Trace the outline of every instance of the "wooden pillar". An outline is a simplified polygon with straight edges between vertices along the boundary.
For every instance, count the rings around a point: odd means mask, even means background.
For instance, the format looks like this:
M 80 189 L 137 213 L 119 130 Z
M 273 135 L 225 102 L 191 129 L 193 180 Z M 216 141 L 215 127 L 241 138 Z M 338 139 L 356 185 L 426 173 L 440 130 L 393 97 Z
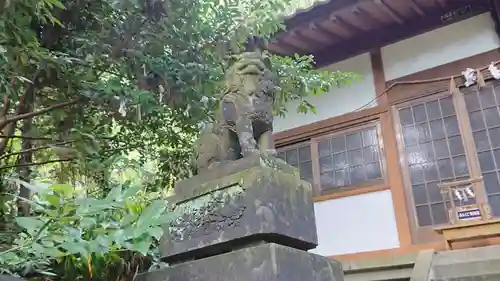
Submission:
M 376 92 L 377 104 L 382 107 L 386 107 L 388 109 L 380 115 L 380 120 L 387 172 L 387 182 L 390 187 L 391 191 L 400 245 L 400 248 L 405 249 L 412 246 L 412 241 L 410 224 L 408 218 L 408 212 L 406 206 L 406 201 L 404 187 L 404 181 L 402 175 L 402 170 L 399 164 L 399 158 L 397 140 L 392 116 L 392 112 L 389 108 L 387 93 L 385 92 L 386 88 L 386 82 L 382 57 L 380 49 L 370 51 L 372 70 L 374 81 L 374 85 Z
M 370 56 L 373 76 L 377 102 L 377 104 L 383 106 L 387 105 L 387 96 L 384 92 L 386 87 L 386 82 L 383 64 L 381 53 L 380 49 L 377 49 L 370 52 Z

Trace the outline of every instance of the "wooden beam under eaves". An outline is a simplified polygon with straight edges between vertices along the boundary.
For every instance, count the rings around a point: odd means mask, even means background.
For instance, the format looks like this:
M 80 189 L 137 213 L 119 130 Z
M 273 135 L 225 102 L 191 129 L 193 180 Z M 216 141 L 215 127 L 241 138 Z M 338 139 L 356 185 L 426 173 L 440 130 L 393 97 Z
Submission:
M 425 14 L 424 10 L 414 1 L 416 0 L 410 0 L 409 2 L 410 6 L 415 12 L 421 16 L 424 16 Z
M 395 11 L 384 2 L 384 0 L 375 0 L 374 2 L 380 7 L 382 11 L 383 11 L 390 16 L 391 16 L 391 18 L 397 22 L 397 23 L 402 24 L 404 23 L 404 19 L 398 15 Z
M 467 1 L 452 1 L 446 8 L 438 7 L 431 11 L 428 11 L 424 17 L 416 17 L 405 21 L 404 25 L 396 23 L 357 34 L 354 38 L 345 40 L 340 43 L 330 45 L 317 52 L 313 53 L 317 67 L 321 67 L 370 51 L 413 36 L 456 22 L 452 20 L 443 23 L 442 16 L 451 11 L 462 8 L 465 5 L 470 5 L 471 8 L 469 13 L 459 19 L 462 20 L 486 12 L 490 10 L 489 0 L 469 0 Z

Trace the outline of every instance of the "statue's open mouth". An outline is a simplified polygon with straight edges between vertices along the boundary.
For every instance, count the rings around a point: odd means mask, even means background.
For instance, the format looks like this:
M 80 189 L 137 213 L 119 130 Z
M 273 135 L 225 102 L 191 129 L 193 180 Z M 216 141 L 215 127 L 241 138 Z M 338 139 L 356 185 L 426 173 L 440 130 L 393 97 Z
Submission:
M 251 59 L 253 60 L 247 60 L 243 62 L 239 63 L 239 65 L 237 65 L 237 70 L 240 75 L 260 75 L 264 72 L 265 68 L 265 67 L 264 63 L 260 60 L 256 59 Z

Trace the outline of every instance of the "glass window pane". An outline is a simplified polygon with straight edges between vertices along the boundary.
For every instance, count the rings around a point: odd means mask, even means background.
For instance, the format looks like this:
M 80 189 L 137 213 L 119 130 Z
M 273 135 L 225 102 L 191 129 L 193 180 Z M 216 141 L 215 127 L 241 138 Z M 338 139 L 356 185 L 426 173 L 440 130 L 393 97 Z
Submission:
M 277 156 L 285 161 L 286 163 L 299 169 L 301 179 L 308 181 L 312 183 L 313 182 L 312 171 L 312 163 L 310 159 L 310 150 L 311 148 L 309 144 L 303 145 L 298 148 L 296 147 L 290 148 L 286 148 L 279 150 Z
M 495 166 L 492 154 L 490 151 L 486 151 L 478 153 L 478 155 L 480 167 L 483 173 L 486 172 L 495 170 Z
M 436 158 L 439 159 L 450 157 L 450 153 L 448 149 L 448 141 L 445 139 L 441 140 L 438 140 L 433 142 L 436 154 Z
M 494 216 L 500 216 L 500 195 L 498 194 L 494 195 L 492 195 L 488 197 L 488 201 L 490 206 L 491 206 L 492 212 Z
M 402 109 L 399 111 L 399 115 L 402 126 L 412 125 L 414 123 L 413 118 L 412 111 L 411 113 L 411 108 L 404 108 L 406 109 Z
M 468 112 L 470 112 L 481 109 L 480 108 L 480 104 L 479 99 L 477 93 L 473 92 L 472 93 L 468 93 L 464 96 Z
M 439 175 L 437 166 L 435 162 L 429 162 L 425 164 L 424 169 L 424 177 L 426 182 L 429 182 L 439 180 Z
M 335 170 L 343 169 L 348 167 L 347 159 L 346 157 L 346 153 L 344 152 L 340 153 L 337 153 L 333 155 L 333 166 Z
M 443 224 L 449 222 L 448 215 L 444 203 L 438 203 L 436 204 L 432 204 L 431 207 L 431 211 L 434 225 Z
M 441 190 L 438 185 L 438 182 L 431 182 L 426 185 L 427 190 L 430 202 L 432 203 L 435 202 L 439 202 L 443 201 L 443 194 L 442 196 Z
M 483 151 L 489 148 L 490 146 L 488 138 L 487 131 L 486 130 L 480 131 L 473 133 L 476 149 L 478 151 Z
M 286 151 L 286 162 L 290 165 L 297 165 L 298 163 L 298 153 L 297 149 L 294 149 Z
M 490 87 L 484 87 L 486 88 L 482 88 L 479 94 L 479 98 L 480 100 L 481 106 L 483 109 L 493 107 L 495 107 L 496 103 L 495 98 L 493 91 L 494 90 Z
M 484 120 L 483 119 L 482 112 L 480 111 L 476 111 L 469 114 L 469 117 L 472 130 L 475 131 L 481 130 L 485 128 Z
M 468 175 L 468 164 L 465 156 L 458 156 L 453 158 L 453 166 L 454 172 L 456 177 L 467 175 Z
M 379 163 L 370 163 L 365 166 L 367 179 L 369 180 L 374 179 L 378 179 L 382 177 L 382 173 L 381 168 Z
M 364 162 L 367 163 L 375 162 L 379 160 L 378 150 L 376 146 L 371 146 L 363 148 L 363 154 Z
M 443 160 L 438 160 L 438 170 L 440 174 L 440 178 L 443 179 L 453 178 L 454 176 L 452 164 L 450 160 L 448 159 L 441 159 Z
M 300 164 L 299 165 L 299 169 L 301 178 L 305 180 L 312 180 L 312 174 L 313 176 L 312 169 L 312 164 L 309 160 L 309 162 L 304 162 Z
M 427 121 L 427 116 L 425 106 L 424 104 L 421 104 L 414 107 L 413 108 L 413 113 L 414 121 L 417 123 L 419 123 Z
M 492 108 L 486 109 L 483 111 L 486 123 L 486 125 L 489 127 L 487 128 L 498 126 L 500 125 L 500 116 L 496 107 Z
M 320 158 L 321 156 L 330 155 L 331 153 L 330 142 L 327 140 L 323 140 L 318 143 L 318 151 Z
M 362 147 L 362 141 L 361 134 L 359 133 L 354 133 L 346 136 L 346 141 L 347 149 L 350 150 L 360 148 Z
M 483 173 L 483 179 L 486 191 L 489 194 L 500 193 L 500 185 L 497 172 L 493 172 L 489 173 Z
M 334 172 L 328 172 L 326 173 L 322 173 L 320 176 L 320 182 L 323 187 L 332 187 L 336 185 L 335 182 L 334 176 Z
M 430 120 L 439 119 L 442 117 L 440 108 L 438 100 L 426 103 L 427 114 L 429 119 Z
M 418 142 L 421 143 L 426 142 L 431 140 L 431 134 L 429 126 L 427 123 L 425 123 L 416 126 L 418 133 Z
M 335 138 L 334 138 L 330 140 L 332 151 L 332 153 L 336 153 L 341 152 L 346 150 L 345 137 L 343 136 Z
M 305 146 L 307 147 L 303 147 L 299 148 L 299 161 L 301 162 L 310 161 L 311 159 L 311 150 L 309 146 Z
M 342 169 L 344 170 L 336 170 L 335 173 L 334 177 L 335 181 L 335 186 L 340 187 L 349 185 L 350 183 L 348 174 L 347 169 Z
M 433 141 L 434 140 L 441 139 L 445 137 L 446 137 L 444 125 L 442 119 L 438 119 L 430 122 L 430 129 Z
M 423 206 L 418 206 L 416 207 L 416 211 L 417 215 L 418 223 L 420 226 L 427 226 L 432 225 L 432 220 L 429 205 L 421 205 Z
M 354 184 L 359 183 L 365 181 L 365 174 L 364 167 L 362 166 L 359 166 L 355 167 L 350 167 L 349 173 L 350 175 L 350 180 L 351 184 Z
M 460 132 L 457 119 L 456 116 L 452 116 L 444 119 L 444 123 L 445 125 L 447 136 L 451 137 L 452 136 L 459 135 L 460 133 Z
M 413 185 L 412 188 L 413 194 L 414 204 L 419 205 L 425 204 L 428 203 L 427 193 L 426 191 L 425 184 L 421 184 L 419 185 Z
M 453 115 L 455 114 L 455 110 L 452 99 L 449 95 L 448 97 L 444 98 L 441 98 L 440 101 L 441 110 L 444 117 L 445 116 Z
M 318 143 L 319 160 L 319 171 L 321 175 L 321 189 L 327 189 L 333 187 L 356 187 L 367 186 L 363 183 L 369 180 L 374 180 L 382 178 L 382 172 L 380 152 L 377 129 L 376 125 L 358 130 L 348 132 L 343 135 L 337 134 L 333 137 L 321 139 Z M 330 179 L 327 177 L 332 172 Z
M 373 129 L 369 129 L 362 132 L 363 144 L 364 147 L 376 145 L 378 143 L 378 139 L 376 130 L 374 127 Z
M 329 156 L 320 157 L 319 160 L 320 173 L 326 172 L 327 171 L 331 171 L 334 169 L 333 164 L 333 158 L 331 155 Z
M 498 128 L 493 128 L 488 130 L 491 142 L 491 143 L 494 149 L 495 148 L 500 147 L 500 127 L 496 127 Z
M 462 138 L 460 136 L 456 136 L 448 139 L 450 151 L 452 156 L 464 154 L 464 150 Z
M 418 140 L 418 130 L 413 126 L 407 126 L 409 127 L 404 127 L 402 130 L 403 137 L 405 146 L 409 146 L 417 144 Z
M 410 171 L 410 176 L 412 184 L 420 184 L 425 182 L 423 170 L 423 166 L 421 164 L 417 164 L 409 167 Z
M 357 150 L 348 151 L 348 163 L 350 167 L 354 166 L 358 166 L 364 163 L 363 158 L 362 150 L 360 149 L 355 149 Z

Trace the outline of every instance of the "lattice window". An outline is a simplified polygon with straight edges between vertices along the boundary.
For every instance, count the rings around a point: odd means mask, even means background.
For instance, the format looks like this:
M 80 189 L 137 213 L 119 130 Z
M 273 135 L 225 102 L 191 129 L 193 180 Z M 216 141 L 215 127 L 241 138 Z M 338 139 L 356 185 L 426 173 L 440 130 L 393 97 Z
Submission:
M 383 175 L 378 128 L 377 124 L 368 127 L 347 133 L 343 132 L 337 133 L 332 136 L 318 139 L 317 151 L 319 164 L 320 186 L 323 191 L 330 189 L 349 187 L 359 187 L 369 185 L 374 185 L 376 181 L 382 180 Z
M 469 178 L 468 165 L 457 117 L 451 95 L 426 101 L 413 103 L 405 107 L 398 108 L 399 125 L 406 169 L 408 173 L 417 220 L 419 226 L 425 226 L 442 224 L 449 222 L 445 200 L 437 184 L 442 182 L 455 181 Z
M 290 165 L 299 168 L 301 178 L 312 183 L 313 182 L 312 161 L 311 152 L 311 148 L 309 144 L 301 144 L 297 146 L 290 147 L 282 149 L 278 154 L 278 157 L 286 161 Z

